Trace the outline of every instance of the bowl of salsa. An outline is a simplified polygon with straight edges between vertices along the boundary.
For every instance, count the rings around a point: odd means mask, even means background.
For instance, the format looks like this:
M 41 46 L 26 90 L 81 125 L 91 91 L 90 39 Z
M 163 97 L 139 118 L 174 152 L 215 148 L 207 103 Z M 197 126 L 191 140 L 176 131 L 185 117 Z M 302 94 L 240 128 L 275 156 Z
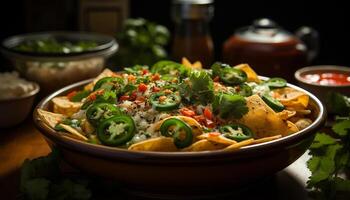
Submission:
M 343 94 L 349 96 L 350 94 L 350 67 L 339 66 L 333 65 L 321 65 L 317 66 L 312 66 L 299 69 L 295 73 L 295 77 L 298 82 L 299 86 L 305 89 L 314 94 L 324 103 L 326 102 L 328 94 L 331 92 L 335 92 Z

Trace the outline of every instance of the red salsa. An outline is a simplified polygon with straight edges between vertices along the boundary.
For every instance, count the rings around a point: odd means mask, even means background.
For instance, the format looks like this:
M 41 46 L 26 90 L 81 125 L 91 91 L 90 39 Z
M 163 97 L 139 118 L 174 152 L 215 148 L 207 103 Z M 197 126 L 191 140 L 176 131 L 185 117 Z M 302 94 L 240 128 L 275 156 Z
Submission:
M 301 76 L 308 81 L 310 83 L 316 83 L 322 85 L 350 85 L 350 74 L 345 73 L 347 72 L 335 71 L 328 71 L 324 72 L 314 72 L 307 74 Z

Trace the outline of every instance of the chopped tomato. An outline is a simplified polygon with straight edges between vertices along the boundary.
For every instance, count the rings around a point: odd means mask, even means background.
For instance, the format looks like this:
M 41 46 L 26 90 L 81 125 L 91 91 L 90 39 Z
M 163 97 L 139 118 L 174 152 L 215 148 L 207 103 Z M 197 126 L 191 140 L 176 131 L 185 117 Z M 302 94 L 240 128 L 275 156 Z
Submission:
M 134 100 L 137 98 L 137 92 L 136 91 L 132 92 L 132 94 L 130 96 L 129 100 L 133 101 Z
M 88 96 L 88 99 L 92 100 L 96 100 L 96 98 L 97 96 L 95 95 L 100 95 L 104 93 L 104 90 L 102 89 L 100 90 L 98 90 L 92 93 Z
M 192 117 L 196 116 L 195 115 L 195 112 L 187 108 L 182 108 L 181 110 L 180 108 L 180 113 L 185 116 Z
M 150 72 L 146 69 L 143 69 L 142 71 L 142 75 L 145 75 L 146 74 Z
M 204 116 L 208 119 L 211 120 L 212 118 L 212 113 L 208 107 L 205 107 L 204 111 L 203 112 Z
M 147 89 L 148 88 L 146 84 L 142 83 L 140 83 L 138 87 L 138 90 L 141 92 L 145 92 Z
M 77 93 L 77 91 L 74 91 L 70 92 L 68 95 L 67 93 L 67 97 L 70 101 Z
M 124 95 L 120 97 L 119 100 L 120 101 L 122 101 L 129 100 L 130 96 L 128 95 Z
M 160 90 L 160 88 L 155 86 L 152 88 L 153 93 L 154 92 L 159 92 Z
M 213 81 L 215 82 L 219 82 L 220 78 L 221 77 L 217 76 L 215 77 L 214 77 Z
M 158 74 L 154 74 L 151 79 L 152 79 L 152 81 L 160 80 L 160 75 Z
M 206 119 L 205 122 L 206 127 L 210 128 L 214 128 L 215 126 L 215 124 L 212 120 Z

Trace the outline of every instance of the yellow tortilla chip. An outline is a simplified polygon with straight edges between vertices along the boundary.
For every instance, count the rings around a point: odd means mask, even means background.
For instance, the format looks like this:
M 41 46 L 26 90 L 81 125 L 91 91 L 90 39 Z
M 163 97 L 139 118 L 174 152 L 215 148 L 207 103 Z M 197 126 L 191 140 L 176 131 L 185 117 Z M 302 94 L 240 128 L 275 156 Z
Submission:
M 171 152 L 178 151 L 177 147 L 174 144 L 173 138 L 169 137 L 156 137 L 158 138 L 154 138 L 150 139 L 137 143 L 134 144 L 129 147 L 128 150 L 145 151 L 154 151 L 167 152 Z
M 249 110 L 242 118 L 237 121 L 249 127 L 255 134 L 257 138 L 261 138 L 270 136 L 279 135 L 280 134 L 284 136 L 293 133 L 289 127 L 287 122 L 279 117 L 258 95 L 253 95 L 246 98 L 247 106 Z
M 287 87 L 283 87 L 285 88 L 276 89 L 272 91 L 272 96 L 282 103 L 285 106 L 290 108 L 294 108 L 294 110 L 301 109 L 299 108 L 303 109 L 307 108 L 309 101 L 309 96 L 306 94 L 293 88 Z
M 254 82 L 259 83 L 261 82 L 256 73 L 248 64 L 240 64 L 233 67 L 241 70 L 244 71 L 247 75 L 247 81 L 250 82 Z
M 196 138 L 201 139 L 206 139 L 206 140 L 220 144 L 227 145 L 231 145 L 237 143 L 235 140 L 230 140 L 232 139 L 227 138 L 220 134 L 216 134 L 207 133 L 200 135 Z
M 225 148 L 227 145 L 220 144 L 216 143 L 214 143 L 205 139 L 201 140 L 200 140 L 194 143 L 190 146 L 183 149 L 181 150 L 184 151 L 188 151 L 192 152 L 205 151 L 216 150 Z
M 252 143 L 253 144 L 257 144 L 266 142 L 278 139 L 282 137 L 282 135 L 276 135 L 274 136 L 266 137 L 254 140 Z
M 88 90 L 91 91 L 98 80 L 103 79 L 101 78 L 107 77 L 114 76 L 114 72 L 107 68 L 103 70 L 93 81 L 93 82 L 90 83 L 84 87 L 84 90 Z
M 241 147 L 249 145 L 253 143 L 254 139 L 248 139 L 243 141 L 242 141 L 231 145 L 225 148 L 224 150 L 233 151 L 240 149 Z
M 65 119 L 66 119 L 66 116 L 61 114 L 49 112 L 41 109 L 38 109 L 37 112 L 41 120 L 43 121 L 52 128 L 54 128 L 57 124 L 61 122 Z
M 297 112 L 293 110 L 284 110 L 282 111 L 277 113 L 277 114 L 281 119 L 286 120 L 296 115 Z
M 61 127 L 67 131 L 72 134 L 73 137 L 83 141 L 87 141 L 88 139 L 81 133 L 77 130 L 70 126 L 65 124 L 60 124 Z
M 83 103 L 79 102 L 74 102 L 70 101 L 67 97 L 63 96 L 59 97 L 56 97 L 52 99 L 53 107 L 53 112 L 63 114 L 69 117 L 73 115 L 74 113 L 78 112 Z
M 182 60 L 182 64 L 187 67 L 193 69 L 202 69 L 202 63 L 199 61 L 197 61 L 192 64 L 186 57 L 183 57 Z

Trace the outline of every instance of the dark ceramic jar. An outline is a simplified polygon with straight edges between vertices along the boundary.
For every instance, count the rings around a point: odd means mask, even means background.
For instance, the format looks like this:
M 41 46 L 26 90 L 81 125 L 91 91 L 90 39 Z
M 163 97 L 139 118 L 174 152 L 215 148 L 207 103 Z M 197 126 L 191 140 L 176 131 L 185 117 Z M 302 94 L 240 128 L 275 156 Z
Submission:
M 277 76 L 286 78 L 290 81 L 294 81 L 293 78 L 294 72 L 298 69 L 306 66 L 314 59 L 317 54 L 318 48 L 318 33 L 311 28 L 307 27 L 302 27 L 296 31 L 295 35 L 285 30 L 269 19 L 259 19 L 254 21 L 252 25 L 239 29 L 224 43 L 223 50 L 223 61 L 233 65 L 244 63 L 248 63 L 257 71 L 259 75 L 263 75 L 272 77 Z

